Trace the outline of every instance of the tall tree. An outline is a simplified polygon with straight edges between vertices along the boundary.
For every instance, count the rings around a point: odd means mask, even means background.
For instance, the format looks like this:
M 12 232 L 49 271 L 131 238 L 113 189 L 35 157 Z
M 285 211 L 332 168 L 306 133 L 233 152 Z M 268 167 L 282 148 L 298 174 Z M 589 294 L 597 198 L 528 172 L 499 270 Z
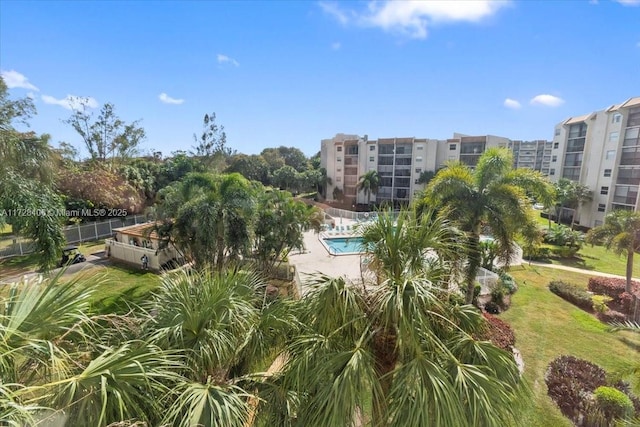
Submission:
M 575 207 L 572 217 L 571 226 L 572 230 L 574 228 L 575 220 L 577 216 L 578 216 L 583 204 L 593 199 L 592 192 L 589 187 L 578 182 L 574 182 L 571 188 L 571 197 Z
M 230 157 L 234 152 L 231 148 L 227 146 L 227 140 L 224 126 L 216 124 L 216 114 L 212 113 L 204 115 L 203 122 L 203 128 L 200 135 L 194 134 L 195 150 L 194 154 L 201 159 L 206 167 L 216 170 L 224 170 L 226 159 Z
M 513 419 L 521 381 L 513 356 L 485 341 L 477 341 L 472 336 L 483 324 L 482 316 L 474 307 L 449 304 L 446 280 L 425 265 L 425 253 L 435 246 L 448 252 L 455 251 L 457 240 L 436 238 L 456 235 L 443 218 L 423 218 L 420 225 L 403 212 L 396 223 L 389 215 L 381 214 L 364 239 L 381 280 L 378 285 L 354 286 L 342 278 L 316 277 L 299 308 L 302 333 L 293 338 L 288 347 L 289 361 L 283 369 L 282 380 L 285 390 L 294 390 L 299 403 L 293 409 L 306 426 L 349 425 L 363 422 L 358 416 L 370 401 L 373 426 L 503 426 Z M 379 240 L 382 235 L 391 240 Z
M 571 202 L 573 195 L 573 182 L 566 178 L 560 178 L 554 185 L 555 196 L 556 204 L 556 222 L 560 225 L 564 210 Z
M 606 248 L 613 251 L 618 255 L 625 254 L 627 258 L 626 269 L 626 281 L 625 292 L 632 294 L 631 282 L 632 282 L 634 253 L 640 249 L 640 212 L 636 212 L 628 210 L 615 210 L 606 215 L 604 224 L 590 230 L 587 235 L 587 241 L 593 244 L 604 244 Z
M 465 273 L 466 291 L 466 303 L 472 303 L 476 278 L 481 262 L 480 236 L 483 226 L 487 225 L 497 245 L 498 258 L 505 263 L 509 263 L 515 251 L 515 237 L 518 232 L 530 234 L 529 238 L 533 238 L 533 233 L 537 229 L 525 190 L 541 198 L 551 197 L 552 190 L 546 179 L 537 172 L 527 169 L 512 169 L 512 155 L 508 150 L 499 148 L 490 148 L 482 154 L 475 170 L 459 162 L 453 163 L 438 172 L 427 188 L 425 203 L 448 207 L 461 228 L 467 233 L 467 248 L 468 260 Z
M 8 95 L 8 90 L 4 80 L 0 79 L 0 227 L 8 222 L 12 225 L 14 232 L 33 239 L 40 254 L 40 267 L 46 269 L 54 265 L 57 261 L 65 240 L 62 231 L 63 215 L 59 213 L 63 208 L 62 200 L 52 188 L 52 151 L 48 144 L 49 136 L 45 135 L 39 137 L 32 132 L 21 133 L 14 129 L 13 122 L 20 122 L 28 125 L 28 120 L 35 111 L 32 101 L 27 98 L 12 101 Z
M 139 145 L 146 137 L 145 131 L 140 125 L 140 120 L 127 124 L 116 115 L 114 105 L 110 103 L 104 104 L 95 120 L 93 118 L 93 113 L 89 112 L 88 100 L 81 98 L 77 98 L 78 107 L 65 122 L 71 126 L 80 135 L 91 158 L 95 160 L 103 161 L 110 160 L 112 164 L 117 159 L 123 161 L 137 154 Z
M 357 186 L 358 191 L 363 191 L 367 199 L 367 205 L 371 205 L 370 204 L 371 195 L 377 193 L 379 186 L 380 182 L 380 178 L 378 172 L 374 170 L 371 170 L 360 176 Z
M 239 174 L 234 173 L 229 175 L 216 176 L 205 174 L 190 174 L 183 181 L 165 189 L 161 194 L 164 199 L 160 210 L 169 221 L 168 234 L 174 238 L 176 244 L 185 251 L 187 255 L 194 260 L 199 268 L 210 267 L 220 270 L 229 261 L 237 260 L 243 255 L 249 254 L 251 247 L 251 232 L 255 200 L 254 192 L 248 180 Z

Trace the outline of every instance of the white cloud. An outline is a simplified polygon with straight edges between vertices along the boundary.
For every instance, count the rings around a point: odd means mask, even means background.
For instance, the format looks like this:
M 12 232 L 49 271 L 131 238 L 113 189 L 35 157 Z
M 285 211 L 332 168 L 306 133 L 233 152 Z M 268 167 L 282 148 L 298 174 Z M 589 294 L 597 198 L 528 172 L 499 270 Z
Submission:
M 349 21 L 349 17 L 345 11 L 341 10 L 336 2 L 326 2 L 322 1 L 318 3 L 321 9 L 327 14 L 331 16 L 343 25 L 346 25 Z
M 161 93 L 158 98 L 162 102 L 166 104 L 170 104 L 179 105 L 183 103 L 184 103 L 184 99 L 179 99 L 173 98 L 169 96 L 165 93 Z
M 540 94 L 531 99 L 530 104 L 535 105 L 539 105 L 553 107 L 557 107 L 561 105 L 565 102 L 562 98 L 547 94 Z
M 506 108 L 513 109 L 520 109 L 521 107 L 521 103 L 518 101 L 510 98 L 506 98 L 503 104 Z
M 614 0 L 617 2 L 623 5 L 624 6 L 639 6 L 640 4 L 640 0 Z
M 229 63 L 237 67 L 240 65 L 236 60 L 226 55 L 222 54 L 217 54 L 217 61 L 220 65 L 221 64 Z
M 331 44 L 331 48 L 334 50 L 339 50 L 341 47 L 341 43 L 339 42 L 335 42 Z
M 340 8 L 337 3 L 321 2 L 319 4 L 323 11 L 333 17 L 339 22 L 344 25 L 354 20 L 357 24 L 362 26 L 377 27 L 389 32 L 399 33 L 412 38 L 423 39 L 427 37 L 429 25 L 440 23 L 465 22 L 478 22 L 493 15 L 500 9 L 510 4 L 509 0 L 463 0 L 455 1 L 443 0 L 421 1 L 414 0 L 402 1 L 384 0 L 386 1 L 371 1 L 364 12 L 347 11 Z
M 64 98 L 60 99 L 56 99 L 55 97 L 47 95 L 42 95 L 41 98 L 44 103 L 52 105 L 57 105 L 69 110 L 77 110 L 81 109 L 83 105 L 88 108 L 98 108 L 98 102 L 94 98 L 90 97 L 81 97 L 72 95 L 68 95 Z
M 20 73 L 14 70 L 7 71 L 3 70 L 0 74 L 4 80 L 8 88 L 22 88 L 34 91 L 40 91 L 37 87 L 29 82 L 27 77 Z

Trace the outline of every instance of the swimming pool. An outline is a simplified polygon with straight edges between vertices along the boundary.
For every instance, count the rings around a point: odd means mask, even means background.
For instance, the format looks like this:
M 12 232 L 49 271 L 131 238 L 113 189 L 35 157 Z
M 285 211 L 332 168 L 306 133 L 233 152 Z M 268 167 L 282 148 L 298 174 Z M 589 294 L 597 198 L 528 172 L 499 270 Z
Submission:
M 321 241 L 329 253 L 333 255 L 344 255 L 359 254 L 364 252 L 362 237 L 355 236 L 353 237 L 322 238 Z

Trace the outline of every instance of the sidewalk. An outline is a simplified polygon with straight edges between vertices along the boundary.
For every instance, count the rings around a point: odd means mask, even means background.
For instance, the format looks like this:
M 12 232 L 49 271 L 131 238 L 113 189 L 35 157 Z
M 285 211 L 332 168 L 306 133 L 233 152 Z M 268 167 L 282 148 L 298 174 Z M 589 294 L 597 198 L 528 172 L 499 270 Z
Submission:
M 606 273 L 601 272 L 593 270 L 583 269 L 572 267 L 554 264 L 543 263 L 534 261 L 527 261 L 523 260 L 522 265 L 527 265 L 539 267 L 543 267 L 585 274 L 588 275 L 604 277 L 626 279 L 626 277 L 624 276 Z M 632 278 L 632 280 L 640 281 L 640 279 L 636 278 Z
M 69 265 L 63 275 L 65 276 L 73 274 L 81 271 L 88 270 L 100 265 L 103 265 L 109 262 L 109 259 L 96 255 L 99 254 L 104 254 L 104 251 L 94 254 L 86 256 L 87 260 L 85 262 L 76 264 Z M 32 272 L 27 273 L 5 278 L 0 281 L 0 285 L 8 285 L 20 281 L 23 277 L 28 278 L 46 273 Z M 59 272 L 61 268 L 51 269 L 47 274 L 53 276 Z

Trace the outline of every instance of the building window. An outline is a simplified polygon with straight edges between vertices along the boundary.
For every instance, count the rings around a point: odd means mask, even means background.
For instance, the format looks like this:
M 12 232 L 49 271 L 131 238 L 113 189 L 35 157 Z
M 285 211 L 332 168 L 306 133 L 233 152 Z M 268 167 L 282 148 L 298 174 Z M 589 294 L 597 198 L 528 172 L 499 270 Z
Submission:
M 449 150 L 451 150 L 452 151 L 457 149 L 457 148 L 456 144 L 450 144 L 449 146 Z
M 617 113 L 613 115 L 612 119 L 612 123 L 619 123 L 621 121 L 622 115 L 619 113 Z
M 556 128 L 555 131 L 555 136 L 559 136 L 561 132 L 560 128 Z
M 342 147 L 337 147 L 337 152 L 342 152 Z
M 424 146 L 422 145 L 417 145 L 416 148 L 418 150 L 423 150 L 424 148 Z
M 370 156 L 369 159 L 370 162 L 374 162 L 375 160 L 375 156 Z
M 369 148 L 370 151 L 375 151 L 375 147 L 376 149 L 375 145 L 370 145 Z
M 415 170 L 415 174 L 416 173 L 418 174 L 422 172 L 422 168 L 416 168 Z
M 337 177 L 336 180 L 336 182 L 341 182 L 342 178 L 341 177 Z
M 555 156 L 552 156 L 552 162 L 557 162 L 557 155 L 553 155 Z
M 559 142 L 554 142 L 553 148 L 556 149 L 560 148 L 559 147 Z
M 419 179 L 415 179 L 414 184 L 419 184 Z
M 611 132 L 609 135 L 609 142 L 617 142 L 619 137 L 619 132 L 615 131 L 617 132 Z
M 337 159 L 337 162 L 341 162 L 342 160 L 341 156 L 340 158 L 339 156 Z
M 606 153 L 606 159 L 609 160 L 614 158 L 615 156 L 615 150 L 608 150 Z
M 598 204 L 598 212 L 605 212 L 606 208 L 606 204 Z
M 416 157 L 416 162 L 422 162 L 422 158 L 423 157 L 420 156 Z
M 600 192 L 601 195 L 608 195 L 609 187 L 607 186 L 602 186 Z
M 605 169 L 604 172 L 604 177 L 611 177 L 612 171 L 612 169 Z
M 555 168 L 554 170 L 553 168 L 549 170 L 549 174 L 550 176 L 554 176 L 555 174 Z
M 341 168 L 337 168 L 337 172 L 341 172 L 343 170 Z

